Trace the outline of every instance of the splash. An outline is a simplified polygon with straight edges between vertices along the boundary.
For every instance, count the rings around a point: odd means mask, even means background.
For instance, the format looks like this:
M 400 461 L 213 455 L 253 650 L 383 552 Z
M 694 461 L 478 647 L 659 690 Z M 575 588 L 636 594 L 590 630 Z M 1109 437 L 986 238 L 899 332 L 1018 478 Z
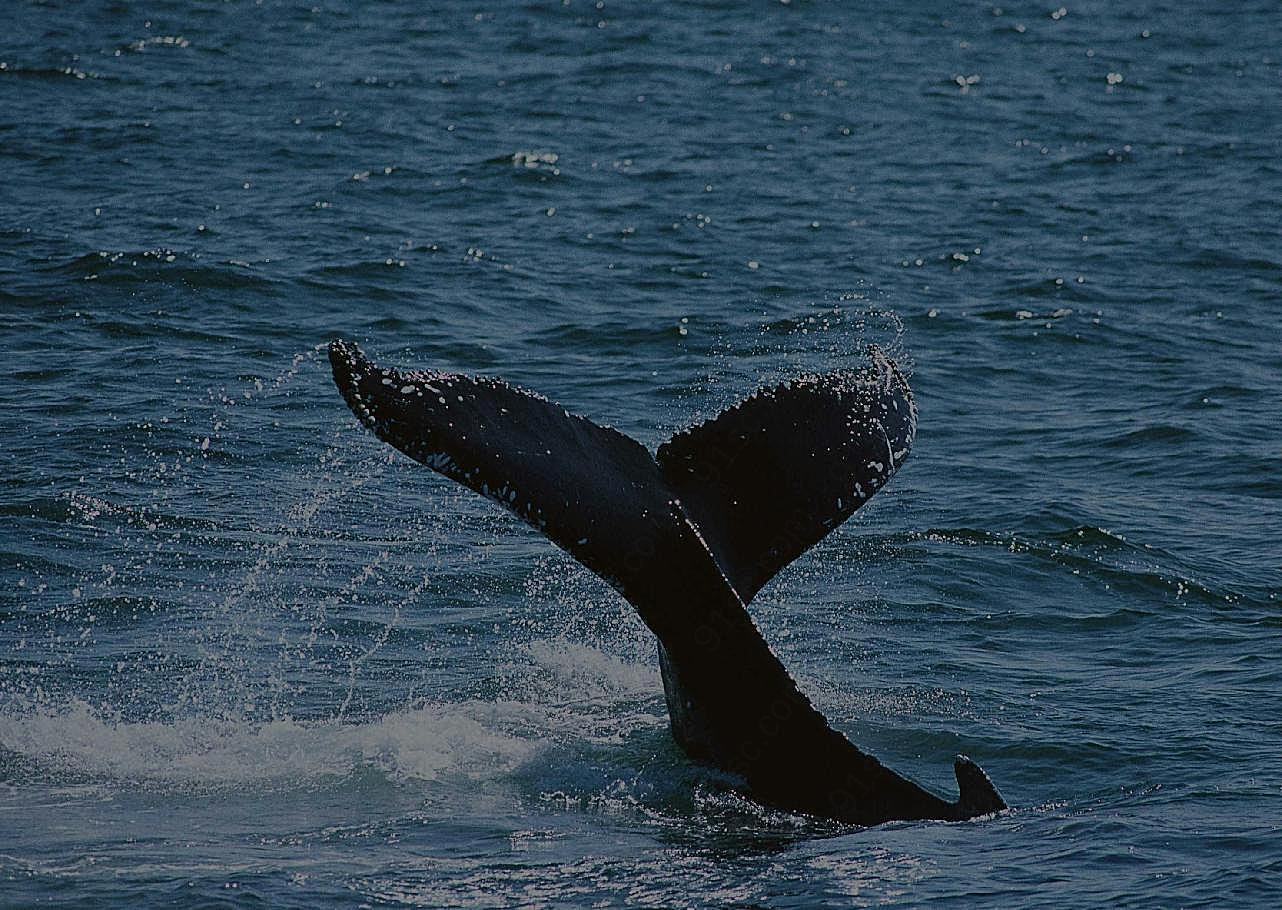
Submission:
M 694 380 L 681 397 L 697 408 L 693 414 L 682 414 L 682 422 L 697 423 L 735 403 L 752 389 L 780 384 L 804 374 L 818 374 L 856 369 L 866 365 L 869 346 L 874 344 L 892 360 L 907 379 L 912 377 L 912 364 L 905 345 L 905 325 L 896 311 L 876 305 L 861 291 L 839 293 L 835 301 L 821 301 L 793 315 L 764 319 L 751 334 L 734 328 L 715 337 L 710 350 L 712 368 Z
M 550 747 L 618 744 L 638 726 L 659 727 L 663 721 L 656 670 L 618 659 L 591 647 L 558 640 L 531 643 L 523 652 L 524 663 L 507 668 L 513 682 L 495 698 L 442 702 L 417 701 L 391 712 L 357 722 L 281 718 L 264 721 L 195 714 L 164 720 L 131 720 L 109 707 L 75 697 L 61 702 L 36 694 L 20 699 L 10 698 L 0 712 L 0 766 L 10 766 L 10 778 L 22 777 L 11 768 L 24 767 L 39 779 L 98 783 L 113 791 L 124 789 L 209 792 L 230 789 L 316 789 L 371 771 L 396 784 L 505 778 Z
M 208 792 L 229 789 L 313 789 L 371 769 L 396 782 L 433 781 L 450 776 L 484 778 L 507 773 L 540 749 L 539 740 L 517 732 L 530 728 L 532 708 L 516 704 L 498 705 L 482 702 L 413 706 L 363 724 L 318 723 L 285 719 L 261 723 L 191 716 L 170 722 L 132 722 L 76 698 L 59 708 L 21 712 L 10 709 L 0 713 L 0 747 L 34 767 L 40 776 L 111 784 L 111 789 L 151 789 Z

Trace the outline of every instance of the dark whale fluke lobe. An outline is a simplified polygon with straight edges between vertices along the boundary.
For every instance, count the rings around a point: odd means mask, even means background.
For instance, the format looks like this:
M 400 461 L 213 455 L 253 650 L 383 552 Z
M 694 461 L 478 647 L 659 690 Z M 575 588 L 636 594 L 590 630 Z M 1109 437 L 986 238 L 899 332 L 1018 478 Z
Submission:
M 495 501 L 538 530 L 620 591 L 658 638 L 660 663 L 674 738 L 691 757 L 739 776 L 754 799 L 780 808 L 867 826 L 894 819 L 967 819 L 1007 808 L 983 770 L 962 755 L 954 762 L 960 798 L 950 803 L 892 771 L 833 730 L 800 690 L 759 633 L 744 606 L 772 576 L 840 524 L 882 487 L 907 456 L 916 430 L 916 407 L 907 383 L 891 361 L 874 348 L 865 369 L 808 376 L 757 393 L 707 422 L 676 434 L 654 454 L 626 435 L 570 413 L 539 395 L 496 380 L 437 371 L 401 371 L 372 364 L 355 344 L 337 340 L 329 348 L 335 382 L 352 411 L 376 435 L 412 458 Z

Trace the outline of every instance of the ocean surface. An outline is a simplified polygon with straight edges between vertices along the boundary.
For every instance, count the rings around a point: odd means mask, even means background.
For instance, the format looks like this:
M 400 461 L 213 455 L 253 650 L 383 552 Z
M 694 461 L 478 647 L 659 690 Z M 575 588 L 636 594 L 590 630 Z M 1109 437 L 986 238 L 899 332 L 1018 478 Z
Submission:
M 36 2 L 13 0 L 0 50 L 0 907 L 1262 907 L 1282 906 L 1282 9 L 1275 3 L 748 3 Z M 322 346 L 342 335 L 383 363 L 503 376 L 654 445 L 768 382 L 858 364 L 874 341 L 908 369 L 921 412 L 915 451 L 884 493 L 767 587 L 750 608 L 765 637 L 832 723 L 893 768 L 953 799 L 952 756 L 964 751 L 985 767 L 1014 809 L 991 819 L 851 828 L 761 808 L 685 758 L 670 739 L 651 635 L 612 590 L 505 512 L 399 455 L 359 427 L 333 388 Z

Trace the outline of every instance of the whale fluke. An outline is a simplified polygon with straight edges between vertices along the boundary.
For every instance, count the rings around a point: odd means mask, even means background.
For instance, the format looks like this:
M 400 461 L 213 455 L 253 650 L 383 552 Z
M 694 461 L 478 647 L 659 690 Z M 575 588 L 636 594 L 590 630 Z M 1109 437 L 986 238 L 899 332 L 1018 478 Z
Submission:
M 803 377 L 774 388 L 763 389 L 707 422 L 680 432 L 658 448 L 657 459 L 664 477 L 702 533 L 741 598 L 748 603 L 764 583 L 852 515 L 890 477 L 907 456 L 915 434 L 916 408 L 902 375 L 879 349 L 871 348 L 871 365 L 864 371 Z
M 646 449 L 628 436 L 575 416 L 545 398 L 499 381 L 437 371 L 405 371 L 373 365 L 357 346 L 337 340 L 329 348 L 335 382 L 353 412 L 378 437 L 414 459 L 498 503 L 541 532 L 616 587 L 625 586 L 644 561 L 631 556 L 636 543 L 675 533 L 668 504 L 672 494 L 664 488 L 658 467 Z
M 335 382 L 354 414 L 379 437 L 414 459 L 506 507 L 608 582 L 630 602 L 658 639 L 660 663 L 674 737 L 691 757 L 740 776 L 753 797 L 777 807 L 864 825 L 895 819 L 964 819 L 1006 808 L 983 770 L 962 756 L 954 764 L 961 798 L 949 803 L 882 765 L 833 730 L 800 690 L 764 641 L 744 606 L 771 577 L 851 515 L 890 478 L 912 448 L 917 412 L 907 383 L 889 359 L 873 348 L 866 369 L 805 377 L 759 392 L 709 421 L 677 434 L 652 455 L 634 439 L 568 412 L 537 394 L 495 380 L 437 371 L 405 371 L 373 365 L 356 345 L 339 340 L 329 346 Z

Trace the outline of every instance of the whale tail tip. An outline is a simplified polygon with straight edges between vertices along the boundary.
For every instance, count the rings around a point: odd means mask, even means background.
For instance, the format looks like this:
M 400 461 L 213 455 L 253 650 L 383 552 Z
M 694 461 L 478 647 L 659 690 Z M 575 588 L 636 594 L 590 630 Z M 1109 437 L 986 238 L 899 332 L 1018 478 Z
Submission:
M 954 767 L 960 794 L 958 805 L 963 818 L 968 818 L 995 813 L 1007 809 L 1008 805 L 997 790 L 988 776 L 977 764 L 965 755 L 958 755 L 955 760 Z

